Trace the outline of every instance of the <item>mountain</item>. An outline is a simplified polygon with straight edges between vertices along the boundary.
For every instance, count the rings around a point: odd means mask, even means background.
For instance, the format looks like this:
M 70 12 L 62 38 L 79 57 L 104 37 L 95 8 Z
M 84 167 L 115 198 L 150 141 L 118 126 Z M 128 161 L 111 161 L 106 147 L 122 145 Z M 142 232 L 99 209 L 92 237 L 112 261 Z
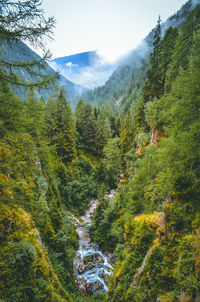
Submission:
M 97 51 L 87 51 L 89 52 L 85 52 L 72 55 L 69 56 L 61 57 L 51 60 L 51 62 L 55 62 L 56 64 L 61 65 L 64 69 L 66 66 L 67 70 L 66 68 L 67 71 L 69 67 L 72 66 L 72 69 L 76 69 L 85 67 L 89 67 L 93 65 L 96 60 L 100 58 L 99 57 L 97 54 Z
M 1 42 L 1 48 L 3 51 L 0 57 L 8 61 L 21 61 L 19 62 L 39 60 L 40 56 L 30 49 L 27 45 L 20 41 L 16 40 L 9 43 Z M 61 76 L 60 79 L 56 85 L 65 89 L 70 100 L 77 95 L 86 91 L 86 88 L 76 84 L 68 80 L 63 76 Z M 41 96 L 46 100 L 48 99 L 49 95 L 51 95 L 54 89 L 52 86 L 47 89 L 39 89 L 41 90 L 36 89 L 35 91 L 36 95 Z M 26 82 L 33 80 L 31 76 L 27 71 L 23 69 L 19 70 L 13 69 L 13 71 L 17 74 Z M 17 87 L 13 85 L 12 87 L 15 93 L 21 97 L 27 96 L 27 90 L 22 87 Z M 45 69 L 40 70 L 40 74 L 47 75 L 53 75 L 55 72 L 47 63 Z M 33 70 L 38 72 L 39 71 L 38 67 L 34 67 Z
M 117 68 L 118 64 L 116 63 L 111 64 L 105 61 L 105 59 L 99 55 L 97 51 L 90 51 L 63 57 L 53 59 L 50 62 L 51 67 L 58 71 L 65 77 L 71 81 L 75 83 L 89 88 L 93 88 L 104 84 L 116 68 Z
M 111 104 L 111 106 L 117 107 L 121 104 L 125 104 L 124 97 L 127 98 L 133 90 L 135 87 L 137 91 L 136 93 L 137 97 L 142 90 L 138 91 L 138 82 L 140 82 L 140 89 L 143 83 L 140 80 L 138 81 L 137 75 L 145 81 L 145 77 L 148 66 L 149 55 L 152 49 L 153 45 L 153 40 L 155 29 L 154 27 L 140 45 L 126 56 L 125 56 L 123 61 L 121 61 L 119 65 L 104 85 L 95 88 L 84 93 L 81 97 L 87 102 L 97 103 L 102 104 Z M 165 32 L 170 26 L 176 27 L 174 26 L 180 27 L 191 11 L 200 1 L 198 0 L 194 1 L 190 0 L 185 4 L 174 15 L 170 17 L 161 25 L 162 31 L 163 36 Z
M 200 178 L 199 137 L 200 81 L 200 4 L 195 9 L 191 11 L 181 27 L 177 28 L 169 28 L 162 39 L 155 39 L 155 46 L 152 53 L 145 84 L 143 88 L 142 96 L 126 113 L 122 123 L 121 136 L 122 163 L 124 162 L 124 173 L 121 177 L 118 189 L 119 196 L 115 201 L 100 208 L 96 214 L 96 223 L 93 227 L 93 238 L 100 240 L 104 239 L 102 245 L 104 249 L 113 249 L 117 259 L 109 285 L 109 291 L 105 301 L 126 302 L 159 302 L 187 301 L 200 302 L 200 292 L 199 288 L 200 274 L 199 268 L 200 254 L 199 238 L 200 226 L 200 195 L 199 186 Z M 157 62 L 154 58 L 160 51 Z M 155 32 L 159 33 L 159 25 Z

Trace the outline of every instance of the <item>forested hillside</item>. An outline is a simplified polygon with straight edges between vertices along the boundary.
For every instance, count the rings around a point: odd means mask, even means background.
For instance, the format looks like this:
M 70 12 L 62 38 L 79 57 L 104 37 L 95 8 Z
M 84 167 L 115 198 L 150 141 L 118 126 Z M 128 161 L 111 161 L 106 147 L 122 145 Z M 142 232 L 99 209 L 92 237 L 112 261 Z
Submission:
M 0 195 L 1 202 L 0 211 L 0 300 L 5 301 L 78 301 L 84 300 L 84 296 L 75 295 L 76 289 L 73 273 L 73 259 L 77 245 L 77 234 L 75 230 L 73 217 L 84 213 L 86 207 L 92 197 L 96 197 L 102 182 L 109 189 L 116 186 L 119 178 L 120 167 L 116 170 L 112 165 L 116 151 L 103 151 L 104 147 L 119 137 L 120 125 L 117 118 L 110 109 L 105 107 L 100 109 L 95 108 L 91 105 L 80 102 L 75 113 L 72 112 L 64 90 L 56 89 L 47 102 L 35 95 L 34 88 L 40 86 L 41 82 L 34 82 L 26 81 L 2 69 L 0 76 Z M 33 15 L 41 14 L 40 5 L 37 0 L 33 0 L 20 4 L 1 2 L 2 10 L 10 21 L 19 18 L 19 26 L 24 25 L 24 37 L 27 29 L 25 25 L 30 23 L 29 9 Z M 9 86 L 14 80 L 16 87 L 25 87 L 28 95 L 25 99 L 15 96 Z M 1 27 L 0 37 L 5 40 L 18 34 L 17 29 L 12 27 L 5 37 L 4 27 Z M 44 35 L 51 26 L 51 22 L 46 21 L 44 28 Z M 23 68 L 31 71 L 25 57 Z M 31 33 L 34 39 L 38 39 L 35 28 Z M 43 84 L 50 85 L 49 78 L 45 78 Z M 40 64 L 40 58 L 36 57 L 34 65 Z M 4 67 L 7 61 L 1 61 Z M 13 63 L 14 67 L 18 63 Z
M 88 102 L 97 103 L 101 105 L 104 104 L 108 104 L 120 111 L 122 115 L 127 109 L 134 100 L 141 96 L 142 92 L 142 87 L 146 78 L 146 72 L 149 66 L 149 56 L 153 46 L 153 39 L 155 31 L 155 27 L 140 44 L 140 45 L 126 56 L 122 58 L 120 66 L 116 69 L 108 80 L 105 84 L 92 90 L 89 90 L 82 95 L 83 99 Z M 190 12 L 194 7 L 194 1 L 190 0 L 184 4 L 177 13 L 167 19 L 165 22 L 161 23 L 161 35 L 163 36 L 165 32 L 170 26 L 175 27 L 180 27 Z M 197 0 L 195 4 L 199 3 Z
M 169 27 L 162 39 L 159 20 L 154 37 L 154 48 L 150 58 L 150 67 L 147 72 L 147 78 L 142 89 L 142 95 L 125 115 L 121 131 L 121 158 L 124 174 L 119 186 L 117 198 L 110 204 L 105 204 L 102 210 L 96 215 L 91 229 L 94 239 L 101 243 L 102 247 L 113 251 L 117 258 L 106 301 L 200 301 L 199 283 L 200 279 L 199 268 L 200 253 L 199 244 L 199 230 L 200 226 L 199 215 L 200 206 L 199 201 L 200 196 L 199 187 L 200 176 L 199 172 L 200 162 L 199 145 L 200 139 L 199 100 L 200 88 L 199 84 L 200 68 L 199 52 L 200 34 L 199 28 L 200 18 L 200 6 L 197 6 L 184 23 L 180 29 Z
M 178 27 L 169 26 L 163 36 L 160 17 L 153 33 L 152 50 L 148 61 L 144 60 L 138 68 L 129 72 L 126 66 L 121 80 L 128 83 L 128 88 L 123 96 L 123 100 L 118 100 L 114 107 L 105 98 L 98 104 L 91 104 L 81 98 L 73 112 L 64 89 L 56 89 L 46 102 L 35 93 L 35 88 L 53 84 L 56 78 L 50 76 L 34 82 L 26 81 L 3 68 L 7 63 L 6 56 L 0 63 L 0 254 L 0 301 L 5 302 L 69 301 L 74 302 L 98 301 L 125 302 L 180 302 L 200 301 L 200 152 L 200 4 L 192 9 L 191 0 L 179 11 L 184 13 L 185 19 Z M 107 278 L 109 288 L 107 293 L 97 293 L 93 295 L 85 289 L 81 291 L 78 290 L 73 269 L 73 262 L 78 246 L 77 221 L 80 222 L 92 198 L 99 199 L 89 230 L 93 241 L 97 243 L 104 252 L 111 252 L 113 271 Z M 50 34 L 54 24 L 53 19 L 44 19 L 39 0 L 16 2 L 0 1 L 0 39 L 7 42 L 14 39 L 36 43 Z M 22 99 L 14 94 L 11 87 L 13 80 L 15 86 L 26 87 L 27 97 Z M 116 196 L 111 200 L 104 198 L 105 193 L 113 189 L 117 190 Z M 29 73 L 32 67 L 25 59 L 21 64 Z M 13 61 L 11 68 L 19 68 L 19 64 Z M 34 66 L 41 64 L 37 57 Z M 17 17 L 18 25 L 12 26 Z
M 0 54 L 0 62 L 2 63 L 3 60 L 5 60 L 10 64 L 2 64 L 2 67 L 7 73 L 12 64 L 12 73 L 17 75 L 22 78 L 25 83 L 36 81 L 38 74 L 42 75 L 41 79 L 49 76 L 53 77 L 56 72 L 49 66 L 47 62 L 43 64 L 36 66 L 35 62 L 41 61 L 42 64 L 42 58 L 33 51 L 25 44 L 19 40 L 14 40 L 10 41 L 0 40 L 2 52 Z M 69 99 L 73 99 L 75 96 L 80 94 L 87 90 L 86 88 L 79 85 L 75 84 L 64 77 L 65 76 L 60 75 L 53 85 L 53 83 L 42 88 L 35 88 L 35 94 L 37 98 L 43 97 L 46 101 L 48 98 L 54 91 L 57 87 L 64 88 L 67 92 Z M 24 99 L 27 97 L 27 90 L 21 85 L 15 85 L 11 80 L 11 86 L 15 94 L 19 96 Z M 24 62 L 29 62 L 30 66 L 32 65 L 31 74 L 28 69 L 23 66 Z M 20 67 L 17 66 L 20 65 Z

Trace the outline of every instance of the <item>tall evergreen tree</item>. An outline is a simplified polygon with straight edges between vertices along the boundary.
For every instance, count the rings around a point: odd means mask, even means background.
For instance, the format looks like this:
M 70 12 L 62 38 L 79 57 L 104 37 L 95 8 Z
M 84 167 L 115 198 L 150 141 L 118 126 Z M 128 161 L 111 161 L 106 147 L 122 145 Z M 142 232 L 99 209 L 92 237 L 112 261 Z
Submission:
M 166 82 L 167 70 L 169 65 L 172 61 L 172 57 L 174 49 L 175 49 L 176 41 L 178 37 L 178 29 L 170 26 L 165 33 L 165 34 L 161 42 L 160 61 L 159 70 L 160 68 L 161 75 L 161 79 L 160 94 L 161 96 L 164 92 L 165 82 Z
M 179 73 L 180 68 L 182 68 L 186 70 L 188 67 L 189 60 L 191 51 L 191 47 L 193 42 L 193 36 L 195 32 L 199 27 L 200 21 L 200 5 L 198 5 L 189 15 L 180 30 L 180 33 L 177 39 L 176 44 L 175 50 L 173 53 L 172 58 L 172 62 L 171 62 L 167 72 L 167 77 L 165 87 L 166 91 L 170 91 L 171 88 L 174 81 Z
M 81 101 L 80 101 L 77 106 L 76 111 L 76 118 L 77 116 L 76 125 L 76 129 L 78 133 L 78 140 L 80 147 L 84 149 L 89 152 L 91 152 L 96 155 L 96 123 L 93 106 L 90 104 L 85 104 Z
M 153 48 L 154 46 L 152 54 L 151 52 L 150 63 L 150 67 L 147 73 L 147 79 L 144 86 L 143 91 L 143 95 L 145 103 L 146 102 L 153 100 L 155 98 L 159 98 L 161 95 L 161 86 L 162 88 L 161 81 L 161 73 L 159 68 L 161 56 L 161 21 L 160 16 L 159 16 L 157 24 L 154 35 Z
M 111 137 L 111 130 L 110 123 L 107 117 L 105 116 L 103 111 L 101 111 L 98 116 L 97 120 L 96 135 L 96 141 L 97 153 L 99 156 L 103 156 L 103 150 L 104 146 L 109 138 Z
M 24 103 L 25 110 L 26 114 L 26 122 L 25 120 L 26 126 L 26 131 L 32 135 L 35 138 L 39 139 L 44 134 L 45 126 L 45 111 L 44 113 L 45 108 L 45 104 L 43 100 L 38 100 L 35 95 L 34 93 L 34 89 L 30 87 L 27 99 Z
M 126 171 L 126 167 L 125 154 L 133 147 L 134 137 L 134 133 L 131 120 L 130 109 L 125 116 L 122 124 L 120 138 L 121 136 L 121 155 L 122 169 L 124 173 Z
M 75 132 L 74 120 L 72 115 L 72 111 L 68 102 L 66 99 L 66 93 L 62 88 L 54 101 L 50 101 L 50 112 L 51 110 L 50 118 L 46 121 L 51 124 L 50 131 L 50 139 L 54 145 L 55 143 L 58 154 L 62 159 L 66 163 L 70 162 L 76 158 Z
M 13 132 L 15 133 L 23 131 L 25 129 L 25 125 L 24 123 L 25 119 L 24 112 L 24 107 L 22 102 L 21 99 L 15 96 L 14 95 L 9 86 L 7 81 L 0 79 L 0 137 L 2 137 L 8 134 Z

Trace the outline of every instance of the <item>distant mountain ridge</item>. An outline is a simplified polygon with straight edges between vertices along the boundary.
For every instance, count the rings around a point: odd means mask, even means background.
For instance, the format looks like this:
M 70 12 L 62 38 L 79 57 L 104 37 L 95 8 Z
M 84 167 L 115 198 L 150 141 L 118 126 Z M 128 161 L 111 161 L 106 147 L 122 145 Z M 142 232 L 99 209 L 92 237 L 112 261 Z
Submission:
M 133 89 L 137 80 L 136 76 L 140 69 L 145 62 L 146 65 L 143 69 L 144 74 L 148 68 L 147 64 L 149 56 L 153 46 L 153 40 L 155 29 L 154 27 L 151 31 L 138 47 L 128 54 L 121 63 L 112 74 L 105 84 L 95 88 L 91 90 L 86 91 L 81 97 L 87 102 L 97 103 L 102 104 L 111 104 L 112 106 L 119 105 L 122 101 L 125 95 L 130 93 L 128 91 Z M 163 35 L 169 26 L 177 27 L 181 26 L 191 11 L 196 5 L 200 3 L 200 0 L 189 0 L 175 14 L 170 17 L 164 22 L 161 25 Z M 141 72 L 139 76 L 141 77 Z M 143 82 L 145 79 L 143 77 Z
M 70 66 L 69 63 L 73 63 L 71 64 L 77 66 L 82 67 L 91 66 L 95 60 L 96 61 L 98 58 L 97 51 L 95 50 L 91 51 L 89 51 L 80 53 L 67 56 L 56 58 L 52 60 L 51 61 L 51 62 L 55 62 L 58 64 L 63 65 Z
M 39 60 L 41 57 L 32 50 L 24 43 L 20 41 L 14 41 L 7 43 L 1 41 L 1 45 L 0 45 L 3 50 L 0 57 L 11 62 L 14 61 L 30 61 Z M 59 81 L 57 82 L 57 86 L 64 88 L 67 92 L 68 98 L 71 99 L 82 92 L 86 91 L 86 88 L 79 85 L 77 85 L 70 81 L 65 78 L 66 77 L 61 76 Z M 35 92 L 38 97 L 42 96 L 46 101 L 53 92 L 54 88 L 52 86 L 47 89 L 35 89 Z M 26 82 L 33 80 L 30 75 L 27 71 L 23 69 L 16 71 L 18 70 L 12 69 L 17 74 Z M 13 85 L 12 88 L 15 93 L 16 94 L 23 98 L 27 96 L 27 89 Z M 52 75 L 56 72 L 47 64 L 45 70 L 40 70 L 35 66 L 34 71 L 40 72 L 45 75 Z
M 93 88 L 104 84 L 106 81 L 117 67 L 117 64 L 111 64 L 106 62 L 104 58 L 100 56 L 96 50 L 84 52 L 68 56 L 56 58 L 50 61 L 50 65 L 54 70 L 58 70 L 61 74 L 71 81 L 75 83 L 89 88 Z

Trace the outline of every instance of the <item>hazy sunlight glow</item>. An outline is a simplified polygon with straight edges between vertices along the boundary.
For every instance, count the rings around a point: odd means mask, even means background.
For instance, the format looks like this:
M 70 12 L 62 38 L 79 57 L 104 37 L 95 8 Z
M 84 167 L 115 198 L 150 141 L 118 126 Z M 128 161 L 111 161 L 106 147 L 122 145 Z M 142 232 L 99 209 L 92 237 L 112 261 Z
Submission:
M 45 11 L 47 16 L 54 16 L 57 22 L 55 30 L 54 42 L 49 43 L 48 46 L 53 54 L 53 58 L 74 54 L 86 51 L 96 50 L 109 61 L 113 61 L 118 57 L 137 46 L 140 42 L 156 24 L 159 14 L 164 21 L 173 14 L 187 1 L 183 0 L 167 0 L 169 1 L 159 0 L 56 0 L 44 0 L 42 5 Z

